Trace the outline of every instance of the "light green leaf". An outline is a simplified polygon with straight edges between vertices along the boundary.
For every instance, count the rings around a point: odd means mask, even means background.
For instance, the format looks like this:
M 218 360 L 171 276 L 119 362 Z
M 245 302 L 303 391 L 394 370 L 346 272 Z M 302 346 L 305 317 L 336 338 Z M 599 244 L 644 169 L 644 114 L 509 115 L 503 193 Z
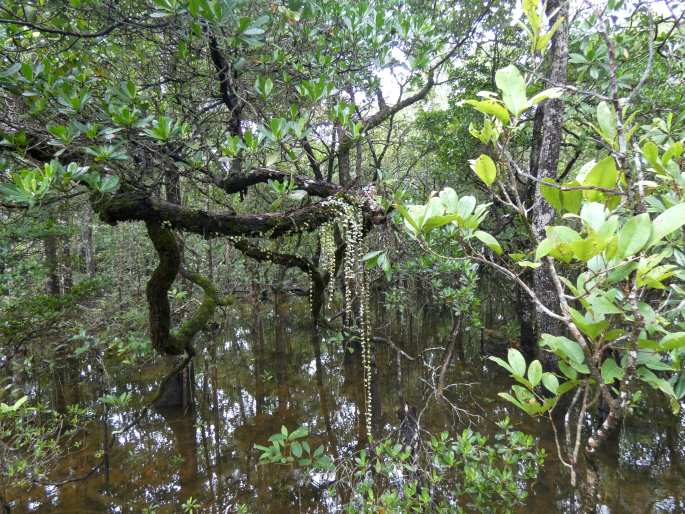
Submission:
M 542 337 L 541 346 L 550 348 L 552 352 L 569 360 L 571 365 L 575 363 L 579 364 L 584 362 L 585 357 L 582 349 L 578 343 L 563 336 L 554 336 L 547 334 L 543 334 Z
M 621 258 L 629 257 L 639 252 L 648 242 L 652 234 L 652 223 L 648 213 L 643 213 L 629 219 L 622 228 L 618 235 L 618 244 L 616 257 Z
M 527 109 L 530 105 L 526 96 L 526 84 L 524 78 L 515 66 L 510 65 L 497 71 L 495 75 L 495 81 L 497 86 L 502 92 L 502 98 L 509 111 L 516 116 L 517 116 Z
M 618 177 L 618 172 L 616 168 L 615 160 L 609 156 L 596 163 L 583 180 L 583 186 L 590 186 L 599 187 L 607 189 L 613 189 L 616 185 Z M 591 201 L 600 201 L 604 196 L 602 192 L 589 190 L 584 192 L 584 197 Z
M 509 364 L 509 363 L 498 357 L 494 356 L 489 356 L 488 359 L 491 360 L 508 371 L 509 372 L 513 374 L 513 370 Z
M 605 384 L 610 384 L 617 380 L 623 379 L 624 375 L 624 369 L 619 366 L 613 358 L 608 358 L 602 363 L 601 370 L 601 375 L 603 380 Z
M 668 350 L 679 349 L 685 347 L 685 332 L 676 332 L 668 334 L 661 339 L 659 343 L 659 350 Z
M 482 154 L 476 159 L 470 161 L 471 168 L 482 181 L 489 187 L 492 185 L 496 178 L 497 174 L 496 164 L 488 155 Z
M 467 100 L 463 103 L 470 105 L 480 112 L 494 116 L 504 124 L 508 124 L 510 119 L 509 112 L 498 102 L 489 98 L 488 100 Z
M 653 228 L 651 237 L 648 244 L 648 247 L 652 247 L 660 241 L 666 236 L 683 226 L 685 223 L 685 202 L 674 206 L 668 209 L 655 218 L 652 225 Z
M 546 185 L 545 182 L 552 184 L 556 184 L 553 179 L 548 178 L 544 178 L 540 184 L 540 191 L 544 199 L 553 207 L 560 212 L 562 211 L 562 194 L 561 190 L 557 187 Z
M 434 229 L 448 224 L 460 218 L 460 214 L 449 214 L 447 215 L 441 215 L 433 216 L 424 220 L 421 230 L 423 234 L 427 234 Z
M 563 95 L 564 91 L 561 87 L 554 87 L 542 91 L 533 96 L 530 100 L 530 104 L 535 105 L 545 100 L 550 99 L 554 99 L 559 98 Z
M 557 394 L 559 387 L 559 382 L 555 374 L 549 372 L 545 372 L 542 376 L 542 383 L 545 388 L 553 394 Z
M 483 231 L 478 230 L 474 232 L 474 236 L 478 239 L 494 252 L 498 255 L 501 255 L 503 251 L 502 248 L 498 242 L 493 236 L 488 233 Z
M 458 205 L 459 199 L 457 194 L 454 189 L 450 187 L 446 187 L 439 193 L 439 197 L 444 206 L 447 213 L 453 213 L 457 212 Z
M 606 212 L 603 204 L 596 202 L 590 202 L 583 204 L 579 215 L 588 227 L 595 231 L 599 230 L 606 220 Z
M 463 219 L 465 219 L 472 214 L 475 208 L 476 204 L 476 198 L 473 196 L 464 196 L 459 199 L 456 210 L 457 214 Z
M 540 382 L 543 375 L 542 366 L 539 360 L 536 359 L 531 362 L 528 368 L 528 379 L 532 386 L 532 387 L 536 387 Z
M 603 101 L 597 105 L 597 118 L 600 129 L 600 134 L 610 146 L 614 147 L 617 134 L 616 123 L 616 116 L 612 107 L 607 102 Z
M 526 364 L 525 359 L 521 353 L 517 350 L 511 347 L 508 351 L 507 358 L 513 374 L 515 375 L 524 376 L 526 372 Z

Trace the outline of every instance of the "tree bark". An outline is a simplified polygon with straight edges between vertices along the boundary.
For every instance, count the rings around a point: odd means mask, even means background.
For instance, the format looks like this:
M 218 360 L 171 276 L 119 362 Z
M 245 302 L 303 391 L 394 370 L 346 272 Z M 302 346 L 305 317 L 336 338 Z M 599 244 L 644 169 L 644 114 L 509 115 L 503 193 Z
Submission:
M 49 235 L 44 238 L 44 244 L 45 262 L 47 270 L 47 275 L 45 283 L 45 290 L 48 295 L 60 295 L 60 282 L 58 272 L 57 247 L 57 236 L 53 235 Z
M 542 109 L 541 121 L 542 127 L 532 146 L 537 152 L 531 160 L 536 169 L 531 169 L 531 174 L 540 179 L 556 179 L 562 139 L 563 103 L 558 99 L 551 99 L 542 103 L 537 109 Z M 550 52 L 550 65 L 548 77 L 550 84 L 557 86 L 567 84 L 568 36 L 568 23 L 564 21 L 552 38 L 552 46 Z M 534 271 L 534 291 L 543 304 L 555 311 L 559 311 L 559 301 L 557 297 L 548 264 L 544 265 Z M 554 208 L 542 198 L 539 181 L 536 185 L 532 217 L 532 227 L 535 238 L 539 241 L 545 237 L 545 229 L 554 219 Z M 539 333 L 547 333 L 559 335 L 563 329 L 561 323 L 537 309 L 536 316 Z M 557 11 L 551 22 L 560 16 L 567 18 L 568 10 L 567 0 L 550 0 L 547 5 L 548 14 Z
M 94 278 L 97 271 L 93 238 L 93 230 L 92 209 L 90 205 L 86 204 L 84 208 L 84 223 L 81 235 L 81 250 L 83 258 L 85 270 L 89 277 Z

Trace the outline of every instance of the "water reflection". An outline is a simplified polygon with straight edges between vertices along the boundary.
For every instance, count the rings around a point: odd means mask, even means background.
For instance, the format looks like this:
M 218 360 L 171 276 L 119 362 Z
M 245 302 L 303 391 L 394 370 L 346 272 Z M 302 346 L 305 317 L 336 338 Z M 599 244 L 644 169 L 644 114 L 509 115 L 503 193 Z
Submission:
M 75 513 L 99 512 L 138 513 L 148 509 L 161 513 L 180 512 L 180 505 L 191 498 L 200 504 L 199 512 L 216 513 L 235 512 L 239 504 L 247 504 L 249 512 L 270 513 L 297 512 L 326 512 L 332 508 L 319 491 L 303 486 L 297 471 L 284 467 L 258 465 L 254 444 L 263 444 L 284 425 L 292 429 L 304 423 L 310 428 L 312 446 L 324 445 L 331 456 L 338 457 L 361 449 L 366 437 L 363 384 L 359 344 L 345 342 L 331 333 L 316 333 L 295 320 L 306 320 L 307 301 L 290 300 L 277 293 L 275 302 L 244 305 L 229 314 L 222 330 L 206 341 L 195 363 L 195 408 L 157 408 L 132 429 L 118 435 L 110 457 L 109 476 L 99 472 L 87 480 L 57 488 L 41 487 L 24 494 L 14 490 L 16 512 Z M 427 408 L 422 418 L 425 429 L 459 431 L 468 423 L 487 434 L 504 415 L 512 416 L 520 428 L 537 434 L 549 457 L 541 480 L 535 486 L 525 513 L 580 512 L 581 500 L 568 489 L 568 479 L 556 461 L 549 426 L 520 416 L 496 398 L 496 392 L 507 387 L 506 377 L 480 357 L 481 334 L 465 334 L 447 371 L 445 394 L 449 402 L 463 410 L 461 415 L 435 399 L 432 391 L 445 356 L 444 348 L 454 327 L 438 313 L 423 308 L 420 312 L 389 316 L 379 311 L 376 317 L 383 336 L 375 344 L 373 386 L 373 427 L 380 434 L 400 429 L 399 410 Z M 625 424 L 618 436 L 617 455 L 605 455 L 586 480 L 596 484 L 596 513 L 685 513 L 685 482 L 683 470 L 685 417 L 664 419 L 661 406 L 651 406 L 654 410 Z M 75 402 L 92 402 L 106 387 L 87 378 L 98 375 L 78 368 L 92 363 L 75 362 L 56 373 L 43 388 L 59 410 Z M 101 421 L 90 426 L 82 450 L 67 457 L 57 474 L 61 477 L 83 473 L 94 463 L 93 453 L 102 448 L 103 430 L 115 431 L 128 423 L 136 412 L 111 412 L 105 425 Z M 163 374 L 164 362 L 144 372 L 122 365 L 114 374 L 114 390 L 143 396 Z

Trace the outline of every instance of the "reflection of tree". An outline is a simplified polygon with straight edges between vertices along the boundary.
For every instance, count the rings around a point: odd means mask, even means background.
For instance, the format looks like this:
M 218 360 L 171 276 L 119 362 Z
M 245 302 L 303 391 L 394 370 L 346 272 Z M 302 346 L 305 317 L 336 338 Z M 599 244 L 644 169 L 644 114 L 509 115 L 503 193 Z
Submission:
M 80 405 L 82 400 L 80 388 L 82 363 L 78 359 L 73 357 L 70 353 L 58 351 L 56 357 L 57 363 L 54 367 L 52 375 L 52 383 L 51 390 L 53 393 L 53 403 L 55 411 L 66 415 L 68 405 Z
M 179 494 L 179 501 L 183 502 L 192 496 L 197 497 L 197 484 L 199 480 L 198 469 L 198 452 L 195 428 L 195 413 L 193 409 L 188 410 L 178 409 L 164 408 L 158 410 L 172 431 L 177 454 L 181 457 L 178 467 L 180 491 Z
M 326 432 L 331 454 L 337 459 L 339 454 L 337 439 L 334 432 L 331 419 L 331 400 L 328 388 L 324 387 L 324 373 L 321 356 L 321 334 L 317 331 L 311 331 L 310 336 L 311 342 L 315 357 L 315 365 L 316 383 L 319 399 L 320 410 L 324 421 Z

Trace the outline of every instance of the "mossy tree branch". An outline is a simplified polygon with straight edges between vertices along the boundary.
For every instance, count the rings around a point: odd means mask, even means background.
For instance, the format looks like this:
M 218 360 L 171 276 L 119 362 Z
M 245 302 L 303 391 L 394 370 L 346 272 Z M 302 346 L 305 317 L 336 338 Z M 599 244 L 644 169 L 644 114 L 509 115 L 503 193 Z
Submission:
M 171 355 L 179 355 L 185 352 L 190 356 L 194 355 L 192 341 L 197 333 L 204 328 L 211 319 L 218 305 L 228 305 L 231 301 L 229 297 L 221 298 L 210 280 L 198 273 L 189 272 L 181 268 L 181 256 L 176 237 L 172 230 L 154 221 L 147 221 L 146 225 L 148 233 L 160 260 L 146 286 L 146 293 L 149 311 L 150 334 L 153 347 L 160 353 Z M 176 332 L 171 330 L 170 306 L 168 296 L 169 290 L 179 272 L 186 278 L 202 288 L 204 292 L 203 300 L 193 316 L 184 322 Z

